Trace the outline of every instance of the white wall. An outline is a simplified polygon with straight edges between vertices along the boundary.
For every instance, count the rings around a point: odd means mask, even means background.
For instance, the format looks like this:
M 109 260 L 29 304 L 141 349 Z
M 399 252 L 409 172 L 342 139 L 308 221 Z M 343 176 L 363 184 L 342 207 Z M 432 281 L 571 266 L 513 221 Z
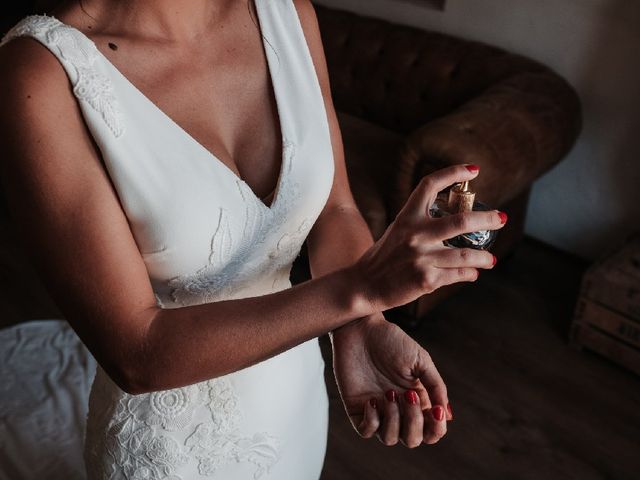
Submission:
M 526 233 L 550 244 L 588 259 L 594 259 L 613 242 L 619 242 L 628 232 L 640 228 L 640 115 L 640 0 L 447 0 L 445 11 L 441 12 L 399 0 L 317 0 L 317 3 L 426 29 L 431 29 L 493 44 L 531 57 L 552 67 L 576 88 L 583 102 L 584 118 L 583 132 L 573 150 L 565 160 L 548 172 L 534 184 L 526 227 Z

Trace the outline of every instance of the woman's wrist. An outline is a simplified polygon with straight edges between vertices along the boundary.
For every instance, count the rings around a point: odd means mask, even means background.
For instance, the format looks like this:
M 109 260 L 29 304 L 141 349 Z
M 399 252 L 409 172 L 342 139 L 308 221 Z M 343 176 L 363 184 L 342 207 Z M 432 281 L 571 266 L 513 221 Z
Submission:
M 342 269 L 334 273 L 339 273 L 341 281 L 337 287 L 342 290 L 349 309 L 352 314 L 351 318 L 358 319 L 375 313 L 379 310 L 375 307 L 373 300 L 370 295 L 369 290 L 366 285 L 366 280 L 358 270 L 353 265 Z
M 387 321 L 382 312 L 374 312 L 372 314 L 358 318 L 348 323 L 329 332 L 329 336 L 332 342 L 336 339 L 343 342 L 345 338 L 362 337 L 367 328 L 378 323 Z

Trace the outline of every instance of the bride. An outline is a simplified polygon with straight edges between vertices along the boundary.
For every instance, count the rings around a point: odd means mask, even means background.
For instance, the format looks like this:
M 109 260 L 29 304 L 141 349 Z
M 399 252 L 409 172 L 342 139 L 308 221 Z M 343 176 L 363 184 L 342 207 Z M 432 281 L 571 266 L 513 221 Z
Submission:
M 0 49 L 0 111 L 2 184 L 12 218 L 42 278 L 71 326 L 96 359 L 99 367 L 91 390 L 84 457 L 90 479 L 319 478 L 325 453 L 328 405 L 317 338 L 329 331 L 333 347 L 333 367 L 345 410 L 355 430 L 363 437 L 412 448 L 441 440 L 453 415 L 445 385 L 428 353 L 381 313 L 451 283 L 476 280 L 480 268 L 492 268 L 496 259 L 489 252 L 445 247 L 441 241 L 467 231 L 502 228 L 507 216 L 500 211 L 471 212 L 435 219 L 427 213 L 439 190 L 479 175 L 477 165 L 454 165 L 424 176 L 384 235 L 375 243 L 351 195 L 317 20 L 310 0 L 75 0 L 57 4 L 49 14 L 26 17 L 7 34 Z M 306 239 L 312 280 L 292 286 L 289 280 L 290 266 Z

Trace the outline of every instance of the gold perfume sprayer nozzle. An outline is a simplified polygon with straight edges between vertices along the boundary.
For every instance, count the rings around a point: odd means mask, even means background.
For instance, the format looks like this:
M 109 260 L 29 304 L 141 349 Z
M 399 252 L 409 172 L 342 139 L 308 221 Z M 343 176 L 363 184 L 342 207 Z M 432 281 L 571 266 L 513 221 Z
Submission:
M 457 213 L 471 211 L 472 212 L 475 198 L 475 193 L 470 188 L 469 181 L 466 181 L 453 186 L 449 191 L 448 206 L 449 213 Z

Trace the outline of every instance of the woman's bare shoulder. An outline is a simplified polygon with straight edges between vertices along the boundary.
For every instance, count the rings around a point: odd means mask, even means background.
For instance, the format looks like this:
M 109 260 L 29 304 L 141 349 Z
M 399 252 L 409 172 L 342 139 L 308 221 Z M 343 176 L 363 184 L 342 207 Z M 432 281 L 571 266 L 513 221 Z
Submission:
M 0 149 L 3 153 L 3 167 L 8 167 L 11 162 L 21 169 L 27 168 L 40 169 L 47 150 L 52 150 L 54 146 L 75 149 L 86 143 L 85 127 L 68 77 L 62 65 L 53 53 L 35 39 L 28 37 L 20 37 L 11 40 L 0 47 L 0 129 L 4 137 L 0 144 Z
M 24 108 L 28 108 L 37 102 L 27 100 L 37 100 L 41 107 L 45 109 L 48 104 L 55 103 L 56 107 L 63 109 L 72 94 L 68 77 L 62 65 L 52 52 L 37 40 L 30 37 L 18 37 L 7 42 L 0 49 L 0 102 L 3 106 L 0 115 L 16 115 Z
M 47 188 L 54 182 L 62 181 L 59 176 L 62 171 L 77 171 L 81 168 L 88 168 L 88 158 L 98 159 L 98 153 L 92 142 L 65 70 L 54 54 L 38 41 L 29 37 L 20 37 L 11 40 L 0 47 L 0 148 L 0 174 L 7 183 L 21 183 L 22 195 L 35 194 L 42 188 Z M 50 184 L 38 185 L 30 180 L 38 177 L 47 177 Z

